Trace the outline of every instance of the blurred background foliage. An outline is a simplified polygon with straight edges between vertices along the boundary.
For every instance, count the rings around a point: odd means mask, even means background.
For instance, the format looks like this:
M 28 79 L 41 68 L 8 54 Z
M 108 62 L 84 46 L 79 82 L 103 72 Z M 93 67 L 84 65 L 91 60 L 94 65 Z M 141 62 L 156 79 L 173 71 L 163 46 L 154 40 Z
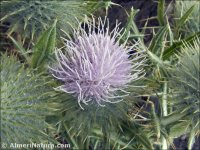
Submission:
M 3 0 L 1 3 L 1 61 L 1 129 L 1 141 L 9 143 L 11 141 L 28 143 L 27 139 L 32 139 L 36 142 L 59 143 L 70 143 L 72 149 L 156 149 L 162 150 L 167 149 L 184 148 L 176 144 L 175 139 L 181 136 L 187 137 L 187 149 L 195 149 L 195 139 L 198 143 L 199 129 L 199 77 L 200 73 L 199 68 L 199 47 L 200 43 L 199 18 L 199 1 L 158 0 L 154 1 L 136 0 L 131 1 L 127 0 L 122 1 L 118 0 L 109 1 L 97 0 L 83 1 L 85 0 L 40 0 L 36 1 L 24 0 L 13 0 L 7 1 Z M 89 16 L 103 17 L 107 15 L 110 21 L 110 27 L 114 28 L 117 19 L 121 23 L 120 28 L 124 27 L 122 40 L 125 40 L 130 33 L 128 41 L 129 45 L 139 42 L 140 44 L 135 51 L 146 50 L 147 56 L 146 77 L 138 83 L 146 86 L 139 89 L 130 88 L 131 94 L 125 99 L 124 103 L 114 104 L 98 110 L 94 107 L 85 111 L 81 110 L 73 97 L 69 95 L 54 91 L 51 87 L 55 87 L 58 83 L 48 77 L 49 72 L 47 67 L 53 60 L 55 47 L 61 48 L 63 42 L 61 36 L 72 37 L 73 29 L 77 28 L 79 22 L 83 22 L 85 15 Z M 29 101 L 32 105 L 26 105 Z M 12 131 L 12 137 L 8 134 Z M 28 94 L 28 98 L 23 96 Z M 41 97 L 36 98 L 39 94 Z M 24 77 L 28 74 L 28 78 Z

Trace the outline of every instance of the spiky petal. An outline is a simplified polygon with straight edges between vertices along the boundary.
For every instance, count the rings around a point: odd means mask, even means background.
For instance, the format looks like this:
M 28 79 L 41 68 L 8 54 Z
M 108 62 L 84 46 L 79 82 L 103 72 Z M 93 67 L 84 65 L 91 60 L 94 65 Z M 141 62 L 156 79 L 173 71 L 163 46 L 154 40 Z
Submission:
M 50 68 L 53 76 L 64 83 L 64 84 L 55 89 L 69 93 L 73 93 L 78 99 L 78 103 L 82 109 L 81 102 L 87 105 L 89 101 L 90 102 L 96 102 L 99 106 L 104 106 L 105 102 L 114 103 L 118 102 L 122 100 L 121 98 L 127 95 L 129 93 L 124 90 L 128 85 L 131 81 L 139 79 L 140 77 L 144 75 L 144 70 L 140 68 L 144 63 L 145 55 L 141 52 L 135 52 L 130 58 L 129 52 L 135 49 L 136 45 L 130 47 L 126 46 L 126 41 L 120 45 L 119 41 L 122 37 L 121 32 L 123 30 L 119 30 L 119 24 L 116 23 L 116 27 L 109 33 L 109 26 L 108 21 L 105 17 L 105 21 L 98 18 L 97 25 L 94 18 L 91 22 L 84 23 L 83 28 L 79 27 L 79 29 L 74 31 L 74 41 L 64 39 L 66 42 L 64 51 L 59 50 L 61 49 L 56 50 L 56 56 L 58 63 L 54 67 Z M 125 93 L 122 95 L 118 95 L 118 91 Z M 86 23 L 88 24 L 86 29 Z

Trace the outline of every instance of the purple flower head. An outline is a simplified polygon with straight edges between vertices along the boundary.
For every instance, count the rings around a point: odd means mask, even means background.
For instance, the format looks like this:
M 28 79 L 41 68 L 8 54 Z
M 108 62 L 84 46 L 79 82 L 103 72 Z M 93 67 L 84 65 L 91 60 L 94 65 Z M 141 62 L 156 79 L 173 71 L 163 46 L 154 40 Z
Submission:
M 126 41 L 122 44 L 119 43 L 120 38 L 122 38 L 121 31 L 123 31 L 119 29 L 119 24 L 116 23 L 116 27 L 109 33 L 109 27 L 108 20 L 106 19 L 102 21 L 99 17 L 96 23 L 94 17 L 91 22 L 87 22 L 87 28 L 88 32 L 86 32 L 86 23 L 81 29 L 81 25 L 79 29 L 74 31 L 74 40 L 66 40 L 64 52 L 59 49 L 55 51 L 58 64 L 57 63 L 54 67 L 50 68 L 54 77 L 63 82 L 63 84 L 55 89 L 60 90 L 68 93 L 72 93 L 78 99 L 78 103 L 83 110 L 81 103 L 88 105 L 89 102 L 96 103 L 100 106 L 105 106 L 105 102 L 112 103 L 116 103 L 122 100 L 122 97 L 127 96 L 129 92 L 125 91 L 131 81 L 137 80 L 144 75 L 144 70 L 140 68 L 144 64 L 145 56 L 142 52 L 136 52 L 130 56 L 128 53 L 134 49 L 135 49 L 136 45 L 130 47 L 126 46 Z M 125 94 L 118 94 L 119 92 Z

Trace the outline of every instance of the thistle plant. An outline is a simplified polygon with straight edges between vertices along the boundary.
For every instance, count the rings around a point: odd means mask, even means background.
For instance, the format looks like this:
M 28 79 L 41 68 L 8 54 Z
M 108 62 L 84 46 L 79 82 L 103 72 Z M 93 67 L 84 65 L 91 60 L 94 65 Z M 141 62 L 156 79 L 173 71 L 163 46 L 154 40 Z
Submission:
M 200 55 L 200 51 L 199 53 L 200 45 L 200 41 L 198 38 L 191 44 L 186 43 L 181 47 L 181 51 L 177 56 L 178 60 L 178 64 L 176 66 L 173 70 L 173 75 L 170 79 L 170 81 L 171 87 L 174 91 L 173 101 L 170 101 L 171 106 L 172 104 L 173 110 L 180 110 L 182 114 L 186 113 L 187 115 L 180 121 L 179 122 L 181 126 L 179 127 L 179 135 L 187 133 L 189 133 L 188 148 L 188 149 L 192 149 L 193 144 L 195 140 L 195 138 L 199 133 L 199 122 L 200 124 L 199 118 L 200 110 L 199 112 L 200 98 L 200 77 L 199 79 L 200 71 L 199 65 Z
M 63 96 L 60 100 L 63 105 L 61 117 L 63 121 L 58 123 L 58 129 L 63 133 L 67 132 L 70 137 L 74 135 L 80 144 L 85 142 L 88 136 L 93 135 L 95 129 L 99 130 L 103 135 L 104 139 L 109 137 L 111 132 L 118 132 L 121 128 L 121 120 L 126 120 L 128 117 L 127 112 L 131 104 L 136 103 L 132 98 L 124 100 L 129 93 L 129 88 L 132 87 L 138 89 L 136 82 L 143 77 L 145 73 L 143 68 L 146 60 L 144 50 L 139 49 L 138 43 L 128 47 L 128 41 L 123 39 L 124 43 L 120 43 L 123 36 L 122 29 L 119 28 L 119 23 L 116 23 L 116 27 L 110 31 L 109 25 L 109 21 L 107 18 L 103 19 L 98 18 L 96 21 L 93 17 L 91 20 L 86 19 L 84 24 L 80 24 L 78 30 L 74 29 L 74 35 L 73 40 L 64 39 L 65 41 L 65 45 L 63 49 L 57 49 L 55 52 L 56 59 L 55 63 L 50 66 L 50 71 L 55 78 L 62 84 L 54 89 L 61 92 Z M 128 52 L 134 52 L 131 54 Z M 63 134 L 64 137 L 67 134 Z
M 116 26 L 109 34 L 109 26 L 107 20 L 108 19 L 102 20 L 99 17 L 96 24 L 94 17 L 91 22 L 88 22 L 88 32 L 86 32 L 86 24 L 83 25 L 84 27 L 74 31 L 74 41 L 72 41 L 65 39 L 65 48 L 63 53 L 60 49 L 56 50 L 56 57 L 58 62 L 54 67 L 50 68 L 53 76 L 64 83 L 64 84 L 55 89 L 69 93 L 73 93 L 74 96 L 77 97 L 79 106 L 83 109 L 82 104 L 88 105 L 90 103 L 95 103 L 101 106 L 105 106 L 105 103 L 116 103 L 122 100 L 122 98 L 129 93 L 124 89 L 128 89 L 130 81 L 135 81 L 139 79 L 144 76 L 144 71 L 142 67 L 144 64 L 145 58 L 144 51 L 135 51 L 134 54 L 130 55 L 128 53 L 136 49 L 136 45 L 130 46 L 126 46 L 126 41 L 120 45 L 120 39 L 122 38 L 121 31 L 119 31 L 119 24 L 116 24 Z M 119 95 L 118 92 L 124 93 Z
M 132 8 L 130 14 L 127 12 L 126 25 L 121 29 L 122 24 L 118 23 L 113 28 L 113 23 L 106 16 L 104 19 L 96 17 L 84 18 L 99 8 L 106 8 L 92 15 L 102 15 L 104 11 L 108 16 L 113 14 L 107 9 L 112 5 L 120 6 L 110 1 L 96 0 L 89 1 L 79 0 L 8 0 L 1 0 L 0 27 L 2 31 L 1 36 L 10 50 L 2 54 L 0 67 L 1 75 L 1 111 L 1 122 L 0 141 L 7 144 L 14 143 L 51 143 L 56 142 L 69 143 L 72 149 L 163 149 L 178 148 L 174 140 L 184 134 L 188 136 L 188 149 L 192 149 L 195 139 L 200 132 L 199 109 L 200 92 L 199 49 L 200 42 L 199 38 L 199 1 L 175 1 L 173 14 L 168 15 L 173 5 L 164 5 L 169 2 L 163 0 L 157 0 L 156 7 L 152 7 L 153 12 L 157 7 L 157 16 L 148 18 L 142 21 L 138 18 L 141 12 Z M 147 43 L 145 41 L 149 28 L 153 28 L 152 40 Z M 145 23 L 144 27 L 137 29 L 136 19 Z M 158 20 L 160 26 L 154 26 L 154 18 Z M 146 62 L 146 54 L 150 58 Z M 135 2 L 127 4 L 133 4 L 136 9 Z M 145 1 L 137 4 L 145 4 Z M 12 42 L 7 41 L 8 37 Z
M 45 122 L 46 116 L 52 114 L 55 110 L 52 106 L 52 101 L 55 94 L 50 85 L 51 81 L 48 77 L 44 77 L 41 75 L 32 74 L 34 73 L 28 68 L 27 69 L 12 55 L 8 57 L 5 53 L 1 57 L 1 69 L 0 67 L 1 73 L 1 129 L 0 133 L 1 137 L 1 142 L 9 144 L 12 143 L 24 143 L 22 144 L 33 142 L 39 143 L 42 141 L 44 142 L 50 139 L 45 130 L 50 126 Z
M 178 62 L 178 63 L 175 69 L 174 70 L 174 75 L 171 81 L 172 81 L 172 84 L 176 86 L 178 91 L 177 90 L 177 95 L 179 95 L 179 100 L 181 101 L 175 101 L 175 103 L 179 103 L 178 105 L 182 104 L 191 105 L 192 103 L 192 107 L 194 106 L 198 106 L 199 104 L 200 95 L 199 84 L 200 84 L 199 79 L 200 70 L 199 67 L 199 56 L 200 58 L 199 47 L 200 43 L 199 39 L 196 39 L 193 45 L 185 43 L 186 44 L 182 47 L 182 51 L 178 56 L 177 54 Z

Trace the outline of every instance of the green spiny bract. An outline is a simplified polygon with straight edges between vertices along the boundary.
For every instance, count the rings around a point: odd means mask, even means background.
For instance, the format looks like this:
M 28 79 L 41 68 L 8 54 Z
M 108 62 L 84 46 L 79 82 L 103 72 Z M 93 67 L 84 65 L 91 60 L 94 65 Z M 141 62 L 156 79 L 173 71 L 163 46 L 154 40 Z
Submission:
M 77 103 L 75 98 L 66 94 L 63 94 L 63 97 L 60 97 L 61 103 L 63 104 L 62 111 L 62 126 L 64 127 L 68 125 L 69 129 L 70 127 L 70 132 L 68 132 L 77 136 L 81 135 L 82 137 L 86 137 L 92 133 L 93 132 L 92 130 L 96 128 L 101 130 L 104 134 L 109 134 L 113 129 L 120 128 L 120 121 L 124 119 L 125 121 L 127 118 L 127 113 L 128 107 L 126 103 L 122 102 L 118 104 L 107 104 L 106 107 L 100 107 L 96 104 L 94 103 L 90 105 L 86 105 L 83 111 Z M 66 131 L 66 127 L 64 130 Z
M 195 134 L 199 133 L 199 117 L 200 111 L 199 113 L 200 87 L 200 78 L 199 80 L 200 74 L 200 69 L 199 65 L 200 55 L 199 48 L 200 50 L 200 41 L 198 38 L 194 41 L 193 45 L 185 43 L 185 44 L 181 49 L 181 51 L 178 56 L 177 54 L 178 62 L 173 71 L 173 75 L 170 80 L 174 94 L 173 100 L 171 103 L 173 107 L 173 110 L 178 110 L 182 112 L 183 113 L 187 113 L 187 117 L 186 115 L 183 120 L 185 120 L 186 126 L 185 124 L 184 134 L 187 132 L 185 131 L 191 128 L 190 137 L 194 137 L 191 134 Z
M 147 149 L 151 149 L 151 145 L 147 139 L 146 130 L 145 131 L 145 135 L 140 132 L 143 128 L 140 126 L 136 125 L 131 121 L 129 121 L 130 117 L 129 111 L 133 109 L 132 105 L 136 103 L 140 100 L 134 96 L 138 94 L 131 95 L 123 101 L 117 104 L 109 103 L 104 107 L 100 107 L 95 103 L 88 105 L 84 106 L 84 110 L 82 110 L 76 100 L 76 98 L 69 95 L 65 93 L 61 93 L 59 98 L 62 105 L 60 108 L 62 110 L 58 118 L 54 116 L 54 120 L 59 120 L 55 123 L 58 127 L 58 133 L 60 133 L 61 138 L 66 139 L 70 144 L 75 146 L 75 149 L 87 149 L 88 142 L 93 145 L 92 141 L 96 143 L 95 147 L 102 149 L 118 149 L 126 147 L 128 149 L 134 149 L 135 145 L 137 148 L 137 142 L 141 146 L 147 147 Z M 137 87 L 137 89 L 132 92 L 139 91 Z M 147 146 L 143 143 L 148 143 L 148 146 Z M 141 133 L 138 135 L 137 133 Z M 133 141 L 130 139 L 134 139 Z
M 54 21 L 55 19 L 59 20 L 57 25 L 58 29 L 65 29 L 69 34 L 72 30 L 71 27 L 76 27 L 77 25 L 77 20 L 79 20 L 83 19 L 84 15 L 94 10 L 94 6 L 96 6 L 94 2 L 85 2 L 82 0 L 75 1 L 69 0 L 64 1 L 54 0 L 40 0 L 32 1 L 33 0 L 14 1 L 14 0 L 6 1 L 5 0 L 1 2 L 1 15 L 0 19 L 2 23 L 8 23 L 9 25 L 9 29 L 7 32 L 10 36 L 13 32 L 18 33 L 22 38 L 22 42 L 25 39 L 31 40 L 31 42 L 35 41 L 39 35 L 51 25 Z
M 23 143 L 23 144 L 32 142 L 39 143 L 43 141 L 48 139 L 48 135 L 46 135 L 45 130 L 50 126 L 45 122 L 46 116 L 50 115 L 54 112 L 53 105 L 53 100 L 55 93 L 50 85 L 50 83 L 53 81 L 41 75 L 35 75 L 30 69 L 26 69 L 20 62 L 19 63 L 13 55 L 7 57 L 5 53 L 1 58 L 1 63 L 0 67 L 1 75 L 1 133 L 0 131 L 1 137 L 1 142 L 10 144 L 11 143 Z
M 184 47 L 181 48 L 182 52 L 178 55 L 177 56 L 178 60 L 178 64 L 176 66 L 174 70 L 174 75 L 172 78 L 172 83 L 178 91 L 178 93 L 177 93 L 181 100 L 182 105 L 185 101 L 185 104 L 191 104 L 194 106 L 198 106 L 200 97 L 200 89 L 199 85 L 200 85 L 199 77 L 200 73 L 199 65 L 200 51 L 199 53 L 200 46 L 199 48 L 200 42 L 200 41 L 198 38 L 194 43 L 194 45 L 190 45 L 186 43 Z

